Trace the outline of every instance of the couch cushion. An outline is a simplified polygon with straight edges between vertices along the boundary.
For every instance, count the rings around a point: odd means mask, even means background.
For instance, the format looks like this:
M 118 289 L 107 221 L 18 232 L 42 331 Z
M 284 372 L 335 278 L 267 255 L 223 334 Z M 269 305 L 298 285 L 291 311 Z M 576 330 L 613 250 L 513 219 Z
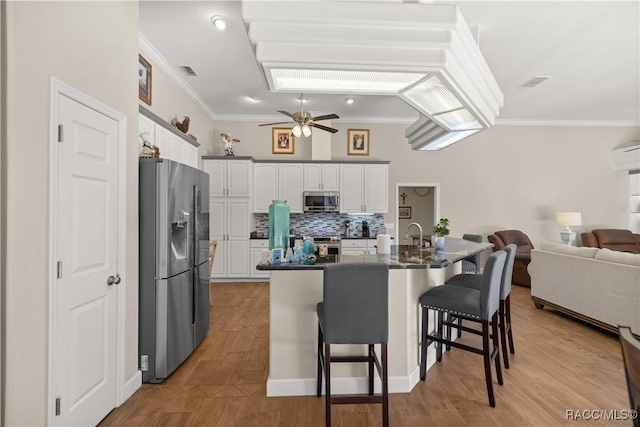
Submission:
M 598 248 L 584 247 L 578 247 L 552 242 L 543 242 L 540 248 L 545 251 L 564 254 L 569 255 L 576 256 L 593 259 L 596 255 L 599 249 Z
M 621 264 L 624 264 L 633 266 L 640 267 L 640 254 L 635 254 L 606 249 L 604 248 L 599 250 L 598 251 L 594 259 L 598 260 Z
M 598 229 L 593 231 L 593 233 L 596 237 L 601 248 L 606 248 L 618 251 L 636 253 L 640 253 L 640 245 L 631 231 L 620 229 Z

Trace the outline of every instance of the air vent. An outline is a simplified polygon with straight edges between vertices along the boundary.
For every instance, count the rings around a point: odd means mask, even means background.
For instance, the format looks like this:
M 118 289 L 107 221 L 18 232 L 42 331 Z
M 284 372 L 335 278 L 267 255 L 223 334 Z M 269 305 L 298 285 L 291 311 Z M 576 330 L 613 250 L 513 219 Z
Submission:
M 191 66 L 179 66 L 185 73 L 188 76 L 197 76 L 196 72 L 193 70 Z
M 533 87 L 549 79 L 551 77 L 549 76 L 537 76 L 529 80 L 520 85 L 520 87 Z

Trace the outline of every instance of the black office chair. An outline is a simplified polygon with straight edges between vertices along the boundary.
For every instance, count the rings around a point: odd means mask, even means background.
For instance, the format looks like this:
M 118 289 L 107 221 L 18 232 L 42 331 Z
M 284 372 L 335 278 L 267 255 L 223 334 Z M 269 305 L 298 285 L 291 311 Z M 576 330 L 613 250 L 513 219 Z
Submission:
M 507 350 L 507 340 L 511 354 L 515 354 L 512 331 L 511 322 L 510 291 L 511 291 L 513 268 L 517 247 L 515 244 L 509 244 L 504 249 L 507 255 L 500 286 L 500 304 L 498 313 L 502 352 L 505 368 L 509 370 L 509 364 Z M 446 282 L 446 285 L 453 285 L 467 287 L 478 290 L 481 288 L 482 279 L 482 275 L 467 275 L 461 274 L 453 277 Z M 461 329 L 458 329 L 458 337 L 460 337 Z M 450 326 L 448 326 L 448 335 L 450 335 Z
M 422 309 L 422 330 L 420 376 L 422 380 L 426 380 L 426 366 L 427 348 L 432 342 L 436 342 L 436 357 L 439 363 L 442 359 L 442 348 L 445 344 L 478 354 L 482 354 L 484 358 L 485 379 L 490 406 L 495 407 L 491 369 L 491 361 L 495 362 L 496 375 L 499 385 L 503 384 L 500 362 L 498 338 L 498 313 L 501 281 L 506 259 L 506 251 L 499 251 L 492 254 L 488 259 L 485 267 L 480 290 L 459 286 L 450 285 L 433 287 L 419 298 Z M 443 325 L 450 326 L 451 322 L 443 322 L 443 313 L 450 313 L 461 319 L 482 323 L 482 348 L 477 348 L 451 340 L 450 335 L 445 337 L 443 333 Z M 428 310 L 437 310 L 437 318 L 436 327 L 433 333 L 429 334 L 429 315 Z M 455 327 L 477 334 L 479 332 L 455 323 Z
M 462 260 L 462 274 L 480 274 L 481 253 L 477 253 Z M 462 239 L 473 242 L 478 243 L 482 243 L 482 236 L 473 234 L 463 234 Z
M 630 327 L 618 325 L 619 337 L 621 345 L 627 385 L 631 409 L 640 412 L 640 342 L 632 334 Z M 640 427 L 640 420 L 636 417 L 633 422 L 634 427 Z
M 331 426 L 331 404 L 381 403 L 383 426 L 389 426 L 387 356 L 388 328 L 388 265 L 381 263 L 347 263 L 343 264 L 332 264 L 324 266 L 323 301 L 316 306 L 319 321 L 318 338 L 317 396 L 321 397 L 323 372 L 325 377 L 326 411 L 326 427 Z M 367 362 L 369 366 L 368 377 L 368 395 L 331 395 L 331 385 L 330 366 L 332 362 Z M 365 356 L 331 356 L 331 344 L 367 344 L 369 353 Z M 374 394 L 374 365 L 382 381 L 382 394 Z M 374 344 L 381 344 L 381 357 L 379 361 L 374 349 Z

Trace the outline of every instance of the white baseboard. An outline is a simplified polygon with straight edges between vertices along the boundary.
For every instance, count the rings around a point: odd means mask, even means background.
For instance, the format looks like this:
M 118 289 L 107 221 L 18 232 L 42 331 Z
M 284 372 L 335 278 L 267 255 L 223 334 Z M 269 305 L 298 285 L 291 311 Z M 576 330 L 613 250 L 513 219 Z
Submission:
M 284 396 L 316 395 L 316 378 L 294 379 L 273 379 L 269 378 L 267 381 L 267 397 Z M 331 380 L 332 394 L 351 394 L 366 393 L 368 389 L 368 381 L 366 377 L 355 377 L 351 378 L 337 377 Z M 420 369 L 419 365 L 412 370 L 408 376 L 394 376 L 388 378 L 389 384 L 389 393 L 409 393 L 417 384 L 420 379 L 419 374 Z M 427 371 L 436 361 L 435 351 L 430 346 L 427 356 Z M 381 386 L 380 379 L 376 376 L 374 383 L 374 392 L 380 393 Z M 324 386 L 322 392 L 324 395 Z
M 141 371 L 138 370 L 135 375 L 126 382 L 124 388 L 122 396 L 123 397 L 122 402 L 118 402 L 118 406 L 125 402 L 129 398 L 141 387 L 142 383 L 142 376 Z

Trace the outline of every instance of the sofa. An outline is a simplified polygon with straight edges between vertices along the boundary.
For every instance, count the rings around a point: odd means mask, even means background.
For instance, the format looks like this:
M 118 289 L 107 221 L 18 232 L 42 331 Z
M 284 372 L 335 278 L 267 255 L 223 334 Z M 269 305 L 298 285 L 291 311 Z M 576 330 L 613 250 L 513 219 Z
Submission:
M 618 324 L 629 326 L 635 334 L 640 334 L 640 255 L 611 250 L 606 248 L 577 247 L 544 241 L 539 248 L 531 251 L 531 262 L 528 267 L 531 278 L 531 295 L 536 308 L 549 307 L 616 333 Z
M 604 248 L 619 251 L 634 253 L 640 253 L 640 234 L 635 234 L 628 230 L 616 229 L 596 229 L 591 232 L 583 233 L 581 234 L 582 244 L 587 247 Z
M 534 247 L 532 243 L 526 234 L 519 230 L 504 230 L 497 231 L 493 234 L 488 236 L 488 241 L 493 244 L 493 251 L 503 250 L 509 244 L 515 244 L 517 247 L 513 270 L 512 282 L 517 285 L 530 287 L 531 283 L 530 277 L 527 268 L 531 259 L 531 251 Z

